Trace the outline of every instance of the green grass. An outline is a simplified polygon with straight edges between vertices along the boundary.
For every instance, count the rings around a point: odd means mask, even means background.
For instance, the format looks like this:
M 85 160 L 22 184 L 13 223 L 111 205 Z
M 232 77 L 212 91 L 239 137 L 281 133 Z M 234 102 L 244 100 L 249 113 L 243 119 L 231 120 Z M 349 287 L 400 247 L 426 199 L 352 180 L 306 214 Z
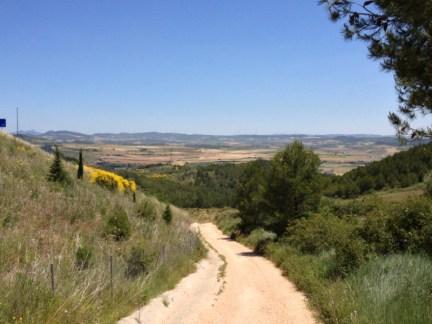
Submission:
M 403 254 L 399 255 L 384 256 L 372 259 L 346 278 L 332 278 L 333 257 L 332 253 L 323 253 L 319 255 L 304 255 L 289 247 L 275 244 L 268 249 L 267 256 L 279 266 L 287 277 L 294 282 L 299 289 L 305 292 L 308 298 L 310 305 L 320 313 L 322 320 L 326 323 L 349 323 L 368 324 L 372 323 L 393 324 L 424 324 L 432 322 L 432 260 L 427 256 Z
M 113 323 L 161 292 L 172 288 L 184 276 L 194 270 L 194 265 L 205 253 L 203 246 L 195 234 L 189 231 L 190 220 L 184 211 L 172 207 L 173 221 L 171 225 L 166 225 L 161 218 L 165 205 L 153 198 L 137 193 L 138 204 L 134 204 L 130 195 L 109 191 L 87 181 L 73 180 L 70 186 L 47 182 L 46 178 L 52 157 L 38 149 L 4 135 L 0 136 L 0 323 Z M 105 223 L 117 205 L 127 212 L 131 230 L 129 239 L 116 242 L 104 236 Z M 127 260 L 133 247 L 141 247 L 149 256 L 148 271 L 133 279 L 126 277 Z M 93 251 L 88 269 L 80 269 L 76 264 L 76 252 L 81 245 Z M 144 201 L 151 205 L 156 217 L 146 217 L 138 213 L 137 206 Z M 114 282 L 113 297 L 111 299 L 109 260 L 111 254 L 114 260 L 113 275 Z M 54 296 L 51 290 L 49 266 L 54 264 L 56 289 Z M 64 164 L 72 178 L 76 175 L 76 167 L 70 164 Z
M 379 199 L 386 202 L 394 203 L 406 201 L 412 198 L 418 197 L 423 195 L 425 191 L 425 183 L 420 183 L 404 188 L 399 188 L 389 189 L 378 191 L 371 193 L 362 195 L 356 198 L 348 199 L 333 199 L 336 201 L 343 203 L 348 203 L 354 201 L 365 201 L 375 199 Z
M 333 302 L 334 317 L 342 323 L 375 323 L 424 324 L 432 322 L 432 261 L 428 257 L 416 255 L 392 255 L 394 256 L 383 257 L 370 261 L 349 277 L 342 284 L 330 286 L 330 297 Z

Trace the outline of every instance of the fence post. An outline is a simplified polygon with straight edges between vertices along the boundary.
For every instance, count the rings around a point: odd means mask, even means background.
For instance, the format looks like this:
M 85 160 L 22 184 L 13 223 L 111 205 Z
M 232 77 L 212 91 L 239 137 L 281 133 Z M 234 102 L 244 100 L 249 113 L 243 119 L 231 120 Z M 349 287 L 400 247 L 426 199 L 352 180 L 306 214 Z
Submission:
M 55 292 L 55 285 L 54 270 L 54 266 L 52 262 L 50 265 L 50 271 L 51 283 L 51 287 L 52 293 L 54 296 Z
M 113 299 L 113 257 L 114 256 L 110 255 L 110 281 L 111 299 Z

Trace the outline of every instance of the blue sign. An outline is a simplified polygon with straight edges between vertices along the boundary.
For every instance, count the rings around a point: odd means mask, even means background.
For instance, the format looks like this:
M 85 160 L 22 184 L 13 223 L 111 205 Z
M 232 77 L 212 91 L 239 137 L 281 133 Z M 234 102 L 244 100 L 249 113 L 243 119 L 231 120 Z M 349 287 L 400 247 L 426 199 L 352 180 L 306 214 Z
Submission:
M 5 128 L 6 126 L 6 119 L 0 119 L 0 128 Z

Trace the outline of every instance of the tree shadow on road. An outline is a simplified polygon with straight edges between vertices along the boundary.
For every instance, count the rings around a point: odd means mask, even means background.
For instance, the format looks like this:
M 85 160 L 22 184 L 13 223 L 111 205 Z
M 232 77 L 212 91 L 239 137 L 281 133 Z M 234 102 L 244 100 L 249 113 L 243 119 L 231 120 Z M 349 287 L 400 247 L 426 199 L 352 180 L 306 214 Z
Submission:
M 252 251 L 248 251 L 246 252 L 241 252 L 236 254 L 240 256 L 251 257 L 260 257 L 260 255 Z

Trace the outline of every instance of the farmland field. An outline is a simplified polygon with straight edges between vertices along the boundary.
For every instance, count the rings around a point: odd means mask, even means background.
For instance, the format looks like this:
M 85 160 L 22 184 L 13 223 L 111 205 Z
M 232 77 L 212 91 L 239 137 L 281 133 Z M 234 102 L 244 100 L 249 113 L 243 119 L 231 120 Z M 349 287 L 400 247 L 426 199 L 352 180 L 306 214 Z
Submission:
M 246 148 L 224 147 L 219 148 L 191 147 L 180 145 L 167 144 L 163 145 L 139 145 L 117 144 L 93 144 L 89 145 L 75 144 L 64 144 L 60 146 L 66 155 L 74 156 L 80 148 L 83 148 L 87 161 L 92 164 L 137 165 L 147 165 L 164 164 L 183 165 L 187 163 L 240 162 L 246 162 L 258 159 L 271 159 L 276 152 L 282 147 L 264 148 Z M 379 160 L 387 156 L 398 152 L 400 148 L 386 145 L 372 146 L 362 146 L 358 147 L 341 145 L 334 148 L 326 147 L 315 149 L 315 151 L 320 157 L 323 163 L 322 170 L 327 173 L 342 174 L 356 167 L 372 161 Z
M 320 156 L 322 163 L 322 171 L 339 175 L 372 161 L 378 160 L 404 149 L 393 137 L 380 136 L 328 135 L 313 136 L 299 135 L 248 135 L 226 136 L 196 135 L 152 133 L 132 134 L 104 134 L 88 135 L 76 133 L 54 132 L 49 132 L 37 137 L 29 137 L 30 141 L 42 147 L 49 148 L 54 144 L 58 145 L 65 156 L 75 158 L 79 149 L 83 149 L 87 163 L 97 165 L 132 166 L 144 166 L 164 164 L 181 165 L 188 163 L 215 163 L 229 162 L 240 163 L 258 159 L 271 159 L 275 153 L 294 140 L 300 140 L 308 147 L 312 149 Z

